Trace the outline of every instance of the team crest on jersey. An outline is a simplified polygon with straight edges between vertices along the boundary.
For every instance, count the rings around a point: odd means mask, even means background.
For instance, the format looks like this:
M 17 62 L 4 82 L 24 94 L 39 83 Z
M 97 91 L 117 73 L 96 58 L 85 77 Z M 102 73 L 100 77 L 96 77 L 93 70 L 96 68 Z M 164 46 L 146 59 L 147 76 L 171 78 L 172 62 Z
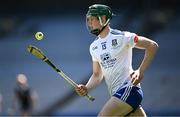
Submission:
M 112 46 L 114 47 L 118 45 L 117 40 L 118 39 L 113 39 L 112 42 Z

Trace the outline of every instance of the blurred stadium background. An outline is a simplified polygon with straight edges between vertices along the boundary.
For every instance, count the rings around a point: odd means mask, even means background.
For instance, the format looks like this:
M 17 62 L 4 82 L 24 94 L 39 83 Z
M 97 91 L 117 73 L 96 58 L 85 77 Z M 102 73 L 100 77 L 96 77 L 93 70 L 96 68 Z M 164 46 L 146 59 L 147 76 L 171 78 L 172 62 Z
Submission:
M 104 82 L 95 90 L 89 93 L 96 98 L 95 102 L 91 102 L 84 98 L 77 96 L 72 87 L 46 64 L 30 54 L 26 51 L 26 47 L 30 44 L 37 46 L 60 68 L 78 83 L 86 82 L 91 74 L 92 68 L 91 58 L 89 52 L 89 46 L 95 37 L 89 34 L 86 28 L 85 15 L 89 5 L 96 3 L 102 3 L 110 6 L 116 15 L 111 22 L 111 27 L 123 30 L 131 31 L 155 40 L 160 46 L 158 53 L 149 69 L 146 71 L 142 86 L 144 93 L 144 98 L 142 105 L 149 116 L 176 116 L 180 115 L 180 92 L 179 88 L 180 76 L 180 41 L 179 37 L 180 29 L 180 4 L 179 0 L 96 0 L 28 0 L 8 0 L 0 2 L 0 85 L 0 93 L 3 98 L 2 110 L 1 115 L 7 115 L 8 111 L 12 103 L 13 92 L 15 85 L 15 79 L 17 74 L 22 73 L 26 74 L 28 78 L 30 87 L 38 93 L 39 99 L 39 105 L 36 109 L 35 114 L 46 115 L 70 115 L 75 116 L 97 115 L 101 108 L 108 99 L 109 95 Z M 133 63 L 133 68 L 136 69 L 142 59 L 143 51 L 138 51 L 134 48 Z M 34 32 L 41 31 L 44 33 L 45 37 L 43 41 L 36 41 L 34 38 Z

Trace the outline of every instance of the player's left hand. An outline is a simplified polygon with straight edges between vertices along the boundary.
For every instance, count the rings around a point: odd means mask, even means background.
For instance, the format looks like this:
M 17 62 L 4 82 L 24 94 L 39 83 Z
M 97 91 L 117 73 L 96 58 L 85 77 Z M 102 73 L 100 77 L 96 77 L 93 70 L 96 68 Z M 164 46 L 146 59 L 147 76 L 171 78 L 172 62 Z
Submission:
M 132 77 L 131 81 L 134 86 L 135 86 L 141 82 L 141 81 L 144 77 L 144 72 L 141 72 L 139 69 L 134 71 L 130 74 L 131 79 Z

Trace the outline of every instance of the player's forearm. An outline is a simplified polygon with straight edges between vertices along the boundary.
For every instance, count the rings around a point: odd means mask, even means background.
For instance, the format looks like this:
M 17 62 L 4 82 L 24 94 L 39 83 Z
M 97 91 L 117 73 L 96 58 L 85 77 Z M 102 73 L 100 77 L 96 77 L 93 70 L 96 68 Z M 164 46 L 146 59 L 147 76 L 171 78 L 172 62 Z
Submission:
M 145 55 L 143 60 L 141 64 L 139 69 L 141 69 L 139 70 L 144 72 L 147 68 L 148 68 L 152 61 L 157 51 L 159 46 L 158 45 L 156 42 L 152 42 L 145 50 Z
M 103 78 L 102 75 L 100 75 L 92 74 L 92 75 L 89 80 L 87 84 L 86 85 L 86 86 L 88 90 L 88 93 L 90 91 L 100 84 Z

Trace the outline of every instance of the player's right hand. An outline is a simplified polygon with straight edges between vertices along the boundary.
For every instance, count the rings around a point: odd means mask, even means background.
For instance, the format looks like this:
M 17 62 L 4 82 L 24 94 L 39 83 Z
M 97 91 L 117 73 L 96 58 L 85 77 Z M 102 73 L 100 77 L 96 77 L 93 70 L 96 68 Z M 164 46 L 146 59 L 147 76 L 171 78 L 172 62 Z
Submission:
M 139 84 L 144 77 L 144 72 L 142 72 L 138 69 L 136 70 L 130 74 L 132 84 L 135 86 Z
M 86 96 L 88 94 L 88 90 L 86 86 L 82 84 L 80 84 L 75 88 L 77 93 L 78 93 L 79 96 Z

